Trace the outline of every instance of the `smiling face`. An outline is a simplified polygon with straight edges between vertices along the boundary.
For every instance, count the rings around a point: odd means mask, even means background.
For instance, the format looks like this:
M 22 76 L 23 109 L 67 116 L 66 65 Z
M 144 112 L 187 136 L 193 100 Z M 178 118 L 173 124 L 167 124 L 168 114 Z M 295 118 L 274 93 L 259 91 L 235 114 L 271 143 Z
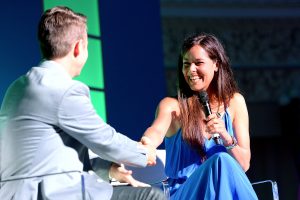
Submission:
M 207 90 L 214 76 L 215 72 L 217 72 L 218 68 L 215 61 L 210 59 L 210 58 L 207 53 L 202 47 L 198 45 L 194 45 L 193 47 L 186 52 L 183 56 L 183 61 L 182 72 L 186 82 L 189 86 L 191 90 L 196 91 Z

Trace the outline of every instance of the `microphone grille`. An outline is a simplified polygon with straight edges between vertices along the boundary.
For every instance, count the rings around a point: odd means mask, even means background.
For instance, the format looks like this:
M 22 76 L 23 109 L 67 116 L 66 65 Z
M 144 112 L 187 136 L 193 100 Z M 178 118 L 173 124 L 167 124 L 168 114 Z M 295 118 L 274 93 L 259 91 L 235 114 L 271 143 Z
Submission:
M 198 94 L 198 98 L 201 104 L 204 104 L 209 101 L 209 99 L 208 95 L 206 91 L 200 91 Z

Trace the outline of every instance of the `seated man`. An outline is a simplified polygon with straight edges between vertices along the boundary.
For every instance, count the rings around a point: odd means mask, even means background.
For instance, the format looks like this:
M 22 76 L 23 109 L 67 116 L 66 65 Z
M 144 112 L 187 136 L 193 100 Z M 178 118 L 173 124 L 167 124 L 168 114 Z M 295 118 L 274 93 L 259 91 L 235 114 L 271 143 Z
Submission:
M 27 73 L 12 83 L 6 93 L 0 112 L 0 169 L 1 183 L 0 200 L 13 199 L 77 199 L 82 197 L 80 184 L 82 179 L 73 173 L 51 176 L 49 175 L 69 171 L 91 170 L 87 149 L 89 148 L 103 159 L 116 163 L 143 167 L 147 165 L 155 164 L 155 149 L 149 145 L 142 145 L 117 132 L 97 115 L 91 103 L 89 95 L 89 88 L 81 82 L 71 79 L 79 75 L 88 57 L 86 17 L 65 7 L 55 7 L 48 10 L 42 15 L 38 28 L 38 37 L 42 54 L 44 60 L 36 67 L 31 68 Z M 93 174 L 83 173 L 85 184 L 86 199 L 164 199 L 163 193 L 157 189 L 149 187 L 128 187 L 115 189 L 108 183 Z M 101 162 L 98 168 L 108 179 L 108 170 L 116 178 L 128 181 L 131 176 L 130 172 L 108 162 Z

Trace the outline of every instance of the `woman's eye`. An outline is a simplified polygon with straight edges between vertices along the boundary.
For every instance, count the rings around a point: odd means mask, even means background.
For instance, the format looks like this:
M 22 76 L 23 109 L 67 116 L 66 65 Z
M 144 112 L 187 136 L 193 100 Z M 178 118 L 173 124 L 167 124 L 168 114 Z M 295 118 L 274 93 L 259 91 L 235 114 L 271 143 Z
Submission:
M 195 64 L 196 66 L 200 66 L 203 62 L 196 62 Z
M 183 63 L 183 68 L 185 69 L 189 67 L 191 65 L 189 63 L 185 63 L 184 65 Z

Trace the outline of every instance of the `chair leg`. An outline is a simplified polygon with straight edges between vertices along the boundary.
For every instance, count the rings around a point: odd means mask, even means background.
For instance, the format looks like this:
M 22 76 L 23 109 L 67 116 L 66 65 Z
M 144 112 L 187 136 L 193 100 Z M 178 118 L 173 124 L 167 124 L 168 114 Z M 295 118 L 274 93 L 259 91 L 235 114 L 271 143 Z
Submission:
M 37 200 L 44 200 L 42 193 L 42 184 L 40 181 L 38 184 L 38 191 L 37 196 Z

